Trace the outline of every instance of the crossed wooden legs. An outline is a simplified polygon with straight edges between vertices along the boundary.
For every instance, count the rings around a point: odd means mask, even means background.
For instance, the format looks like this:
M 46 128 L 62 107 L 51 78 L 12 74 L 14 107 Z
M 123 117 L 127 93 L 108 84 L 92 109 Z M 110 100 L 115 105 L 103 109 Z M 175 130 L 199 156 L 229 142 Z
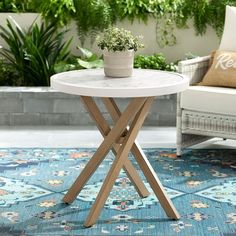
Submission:
M 129 160 L 128 155 L 129 151 L 132 152 L 156 195 L 165 211 L 168 216 L 173 219 L 179 219 L 180 217 L 174 206 L 166 194 L 164 189 L 156 174 L 149 163 L 142 150 L 135 141 L 136 136 L 144 121 L 154 99 L 153 97 L 147 98 L 134 98 L 122 114 L 116 105 L 113 99 L 109 98 L 103 98 L 103 101 L 115 124 L 111 130 L 92 98 L 88 97 L 81 97 L 89 113 L 96 123 L 99 130 L 104 137 L 104 140 L 88 163 L 67 193 L 63 199 L 64 202 L 71 203 L 81 191 L 83 187 L 101 163 L 111 148 L 116 156 L 116 157 L 105 179 L 97 197 L 84 224 L 86 228 L 92 226 L 96 221 L 105 203 L 122 167 L 123 167 L 141 197 L 145 197 L 149 194 L 145 186 L 141 180 L 137 172 Z M 126 128 L 131 120 L 132 121 L 129 129 Z

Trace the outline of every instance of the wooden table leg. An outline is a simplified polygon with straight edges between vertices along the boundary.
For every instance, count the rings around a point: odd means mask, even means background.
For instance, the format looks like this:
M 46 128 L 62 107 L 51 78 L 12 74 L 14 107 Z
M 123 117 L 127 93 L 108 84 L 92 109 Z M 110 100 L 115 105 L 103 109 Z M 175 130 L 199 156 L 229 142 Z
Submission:
M 180 216 L 173 204 L 166 193 L 161 183 L 152 167 L 148 161 L 147 157 L 146 156 L 137 142 L 138 141 L 135 141 L 131 149 L 132 154 L 134 155 L 144 174 L 158 199 L 163 208 L 168 216 L 173 219 L 178 219 L 181 217 Z M 103 101 L 106 107 L 114 121 L 117 121 L 121 115 L 121 113 L 119 109 L 113 99 L 109 98 L 103 98 Z
M 119 138 L 129 122 L 138 112 L 145 102 L 147 98 L 136 98 L 128 105 L 123 114 L 117 122 L 113 128 L 108 134 L 93 156 L 89 161 L 76 180 L 66 194 L 62 200 L 66 203 L 71 203 L 76 197 L 80 192 L 88 180 L 91 176 L 96 170 L 103 160 L 117 139 Z
M 152 188 L 160 203 L 169 218 L 173 219 L 177 219 L 176 220 L 180 218 L 180 216 L 178 212 L 172 202 L 168 196 L 159 179 L 156 173 L 149 162 L 146 156 L 143 152 L 142 150 L 136 142 L 133 147 L 133 150 L 136 155 L 135 156 L 136 159 L 146 178 Z
M 101 112 L 94 101 L 91 97 L 80 97 L 83 102 L 92 119 L 94 120 L 97 126 L 104 138 L 108 135 L 111 130 L 107 122 L 103 116 Z M 141 198 L 142 197 L 146 197 L 150 194 L 140 177 L 137 171 L 134 167 L 128 157 L 124 163 L 123 169 L 124 169 L 129 179 L 130 179 L 134 186 Z M 116 156 L 119 148 L 120 148 L 120 144 L 114 144 L 112 150 L 115 156 Z M 117 121 L 118 120 L 114 121 L 117 122 Z
M 147 98 L 147 99 L 144 105 L 140 107 L 139 111 L 135 117 L 128 132 L 126 137 L 117 154 L 117 158 L 114 161 L 106 177 L 97 197 L 92 207 L 84 225 L 85 227 L 89 227 L 93 225 L 96 221 L 106 201 L 113 186 L 115 181 L 117 178 L 125 160 L 126 160 L 129 152 L 138 133 L 138 132 L 142 125 L 149 110 L 154 98 Z M 119 130 L 119 128 L 115 125 L 111 132 L 114 130 L 114 132 L 122 133 L 123 130 Z M 132 112 L 131 110 L 129 114 L 123 113 L 118 121 L 127 115 L 132 117 Z M 139 102 L 136 97 L 133 101 L 137 101 L 138 104 Z

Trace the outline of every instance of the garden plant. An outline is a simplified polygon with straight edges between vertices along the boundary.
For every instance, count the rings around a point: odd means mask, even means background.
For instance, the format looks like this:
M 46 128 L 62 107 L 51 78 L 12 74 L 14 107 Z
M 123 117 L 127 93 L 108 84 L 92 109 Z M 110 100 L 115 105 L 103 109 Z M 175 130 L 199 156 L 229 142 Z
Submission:
M 137 20 L 146 24 L 150 18 L 156 19 L 156 39 L 158 44 L 162 47 L 175 44 L 177 39 L 174 33 L 174 27 L 184 28 L 188 27 L 189 20 L 192 18 L 196 34 L 204 35 L 208 26 L 213 27 L 217 35 L 221 35 L 224 23 L 225 11 L 225 5 L 236 6 L 236 0 L 201 0 L 197 1 L 185 0 L 159 0 L 155 1 L 151 0 L 4 0 L 0 2 L 0 12 L 36 12 L 41 13 L 44 23 L 40 26 L 33 24 L 28 31 L 23 29 L 17 24 L 15 25 L 9 21 L 6 28 L 0 26 L 1 36 L 8 45 L 8 49 L 0 49 L 0 63 L 1 67 L 0 72 L 0 85 L 28 85 L 44 86 L 48 85 L 50 75 L 59 71 L 75 69 L 90 68 L 99 68 L 102 64 L 100 57 L 92 53 L 81 53 L 81 57 L 70 55 L 68 50 L 70 42 L 64 42 L 63 39 L 65 32 L 62 27 L 67 27 L 72 19 L 76 22 L 77 28 L 77 37 L 79 37 L 82 47 L 87 37 L 93 43 L 97 35 L 117 22 L 127 19 L 132 22 Z M 140 68 L 146 68 L 170 70 L 176 70 L 176 65 L 166 63 L 163 55 L 155 54 L 153 55 L 141 55 L 135 58 L 134 66 Z
M 42 23 L 40 27 L 37 23 L 33 23 L 29 29 L 25 30 L 21 28 L 13 18 L 11 20 L 7 20 L 7 29 L 0 25 L 0 35 L 7 44 L 9 48 L 0 48 L 0 55 L 6 60 L 4 61 L 8 67 L 14 68 L 17 74 L 19 75 L 17 83 L 18 85 L 31 86 L 49 86 L 50 82 L 50 76 L 55 74 L 54 66 L 57 62 L 65 60 L 69 55 L 69 50 L 70 40 L 67 42 L 63 42 L 63 38 L 65 31 L 58 32 L 55 23 L 48 24 Z
M 213 27 L 218 35 L 221 35 L 224 23 L 225 11 L 225 6 L 227 5 L 236 6 L 236 0 L 200 0 L 196 1 L 188 0 L 159 0 L 155 1 L 151 0 L 3 0 L 0 4 L 0 12 L 31 12 L 33 11 L 41 13 L 46 20 L 52 22 L 57 22 L 58 26 L 63 26 L 68 24 L 71 19 L 75 19 L 78 30 L 78 36 L 83 43 L 86 37 L 91 36 L 92 42 L 99 31 L 102 31 L 119 20 L 129 19 L 132 23 L 135 19 L 147 23 L 149 18 L 155 18 L 157 23 L 156 32 L 157 43 L 162 46 L 169 45 L 174 45 L 176 42 L 176 37 L 173 32 L 174 26 L 181 28 L 188 27 L 188 20 L 193 19 L 196 34 L 202 35 L 206 32 L 207 26 Z

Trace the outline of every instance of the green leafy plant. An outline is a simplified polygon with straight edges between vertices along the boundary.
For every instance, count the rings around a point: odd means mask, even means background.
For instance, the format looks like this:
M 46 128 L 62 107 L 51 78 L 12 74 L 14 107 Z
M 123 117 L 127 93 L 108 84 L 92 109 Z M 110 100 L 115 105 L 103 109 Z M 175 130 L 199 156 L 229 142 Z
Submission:
M 78 46 L 77 48 L 79 49 L 81 54 L 82 54 L 81 57 L 72 56 L 65 62 L 62 61 L 55 65 L 55 71 L 58 73 L 66 71 L 74 70 L 79 69 L 83 69 L 102 68 L 103 66 L 103 60 L 91 51 L 85 48 Z
M 128 19 L 132 22 L 136 19 L 147 24 L 150 17 L 156 19 L 156 38 L 157 42 L 161 47 L 174 45 L 177 40 L 174 32 L 175 26 L 182 28 L 188 27 L 188 21 L 193 19 L 195 31 L 197 35 L 201 35 L 205 33 L 208 26 L 213 27 L 219 37 L 222 33 L 223 25 L 224 25 L 225 9 L 226 5 L 236 6 L 236 0 L 200 0 L 196 1 L 188 0 L 103 0 L 4 0 L 0 2 L 0 11 L 20 12 L 31 11 L 40 11 L 45 18 L 51 22 L 56 22 L 61 26 L 66 25 L 72 17 L 76 21 L 78 32 L 78 36 L 83 46 L 85 39 L 90 38 L 92 44 L 97 34 L 112 25 L 118 20 Z
M 161 54 L 154 54 L 152 55 L 139 55 L 135 56 L 134 61 L 134 68 L 152 69 L 170 71 L 177 71 L 177 65 L 174 63 L 167 63 L 165 57 Z
M 226 5 L 236 6 L 236 1 L 234 0 L 197 0 L 199 1 L 184 0 L 182 5 L 181 3 L 178 10 L 181 17 L 177 18 L 176 17 L 176 22 L 179 27 L 183 27 L 187 25 L 187 21 L 192 18 L 193 18 L 194 22 L 194 26 L 197 34 L 202 35 L 206 32 L 207 26 L 212 26 L 215 30 L 218 36 L 222 35 L 223 25 L 224 27 L 225 9 Z
M 95 68 L 102 68 L 103 66 L 103 60 L 100 58 L 95 54 L 89 50 L 85 48 L 79 47 L 78 45 L 78 48 L 80 51 L 82 55 L 81 58 L 77 58 L 78 65 L 82 68 L 88 69 Z
M 183 0 L 159 0 L 155 1 L 151 0 L 110 0 L 109 2 L 112 7 L 116 9 L 116 15 L 119 20 L 128 19 L 132 22 L 136 19 L 143 22 L 147 24 L 150 17 L 156 19 L 156 38 L 157 42 L 161 47 L 174 45 L 176 42 L 176 38 L 174 34 L 174 29 L 176 18 L 178 15 L 178 10 L 179 6 L 183 3 Z
M 0 86 L 19 86 L 21 83 L 20 76 L 16 69 L 15 68 L 12 64 L 7 63 L 3 58 L 0 58 Z
M 75 9 L 75 8 L 73 0 L 41 0 L 40 10 L 43 16 L 47 21 L 52 22 L 56 22 L 59 26 L 63 26 L 67 24 L 68 24 L 76 10 Z
M 9 64 L 16 68 L 16 70 L 19 74 L 21 79 L 21 84 L 25 86 L 49 86 L 50 82 L 50 76 L 55 73 L 54 66 L 58 61 L 62 61 L 66 59 L 69 54 L 68 49 L 70 42 L 63 42 L 63 38 L 65 31 L 58 33 L 57 28 L 55 24 L 45 25 L 47 24 L 42 23 L 40 27 L 35 23 L 27 30 L 22 29 L 15 21 L 12 17 L 11 22 L 7 19 L 7 29 L 0 25 L 0 36 L 4 39 L 7 44 L 8 48 L 4 48 L 0 49 L 0 55 L 6 59 Z
M 73 17 L 76 22 L 78 31 L 78 35 L 82 45 L 83 45 L 86 38 L 90 37 L 91 41 L 91 43 L 93 43 L 95 39 L 98 32 L 102 32 L 105 28 L 107 28 L 115 22 L 115 12 L 114 14 L 115 9 L 112 10 L 112 9 L 106 0 L 74 0 L 74 3 L 76 11 Z
M 109 3 L 112 7 L 114 9 L 116 9 L 116 13 L 119 19 L 122 20 L 126 18 L 127 18 L 132 22 L 136 19 L 143 22 L 147 23 L 149 17 L 153 15 L 155 13 L 155 9 L 157 6 L 157 2 L 161 2 L 160 1 L 142 0 L 110 0 Z
M 196 1 L 188 0 L 159 0 L 155 1 L 151 0 L 110 0 L 109 3 L 115 10 L 118 19 L 122 20 L 127 18 L 132 21 L 135 19 L 145 22 L 146 24 L 149 18 L 155 18 L 157 23 L 156 24 L 156 39 L 158 44 L 162 47 L 167 46 L 171 46 L 175 44 L 177 40 L 174 31 L 175 26 L 180 28 L 184 28 L 188 27 L 188 21 L 193 18 L 194 27 L 197 35 L 201 35 L 205 34 L 207 27 L 211 25 L 219 37 L 222 33 L 224 23 L 225 13 L 225 9 L 226 5 L 236 6 L 236 0 L 200 0 Z
M 91 39 L 91 43 L 93 43 L 97 33 L 102 31 L 109 26 L 115 22 L 116 17 L 114 12 L 107 0 L 38 0 L 42 2 L 39 8 L 41 13 L 46 20 L 50 22 L 56 22 L 60 27 L 68 24 L 72 18 L 76 23 L 78 32 L 78 36 L 83 46 L 85 39 L 89 37 Z
M 144 46 L 140 41 L 140 37 L 134 36 L 132 35 L 131 31 L 126 30 L 122 28 L 121 29 L 116 27 L 111 27 L 107 29 L 104 32 L 103 36 L 98 36 L 97 41 L 98 47 L 102 49 L 102 50 L 106 49 L 109 51 L 119 51 L 132 50 L 136 51 L 140 48 L 144 47 Z
M 36 12 L 38 8 L 41 3 L 41 0 L 2 0 L 0 3 L 0 12 Z

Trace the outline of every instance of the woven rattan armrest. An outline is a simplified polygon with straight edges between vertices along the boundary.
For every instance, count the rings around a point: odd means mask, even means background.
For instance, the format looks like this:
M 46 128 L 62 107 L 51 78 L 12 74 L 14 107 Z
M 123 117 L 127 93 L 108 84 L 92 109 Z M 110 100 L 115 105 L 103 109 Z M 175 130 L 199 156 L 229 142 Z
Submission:
M 205 56 L 203 57 L 199 57 L 192 59 L 181 61 L 178 64 L 178 72 L 185 75 L 189 77 L 190 81 L 190 85 L 193 85 L 201 81 L 208 69 L 210 64 L 211 56 Z

